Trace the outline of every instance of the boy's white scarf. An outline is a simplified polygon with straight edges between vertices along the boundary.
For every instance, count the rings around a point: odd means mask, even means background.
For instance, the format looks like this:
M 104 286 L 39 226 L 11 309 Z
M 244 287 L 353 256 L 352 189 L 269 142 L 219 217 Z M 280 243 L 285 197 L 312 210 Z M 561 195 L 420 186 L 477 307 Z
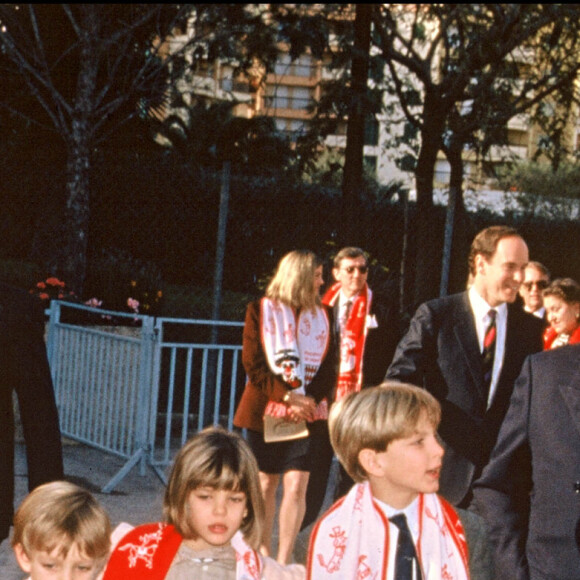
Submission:
M 355 485 L 347 495 L 332 506 L 315 527 L 310 538 L 307 568 L 307 579 L 314 580 L 345 578 L 360 578 L 385 579 L 393 575 L 387 576 L 389 548 L 389 526 L 387 518 L 373 499 L 369 482 Z M 453 507 L 436 494 L 420 494 L 419 499 L 419 521 L 420 531 L 417 543 L 417 551 L 423 572 L 423 580 L 469 580 L 467 545 L 463 527 Z
M 297 320 L 295 312 L 291 307 L 264 297 L 261 301 L 261 340 L 268 364 L 273 373 L 280 376 L 290 388 L 301 394 L 305 394 L 305 389 L 316 374 L 328 350 L 330 335 L 330 326 L 326 311 L 322 307 L 301 310 Z M 285 416 L 287 409 L 286 405 L 270 401 L 266 409 L 266 414 L 277 416 Z

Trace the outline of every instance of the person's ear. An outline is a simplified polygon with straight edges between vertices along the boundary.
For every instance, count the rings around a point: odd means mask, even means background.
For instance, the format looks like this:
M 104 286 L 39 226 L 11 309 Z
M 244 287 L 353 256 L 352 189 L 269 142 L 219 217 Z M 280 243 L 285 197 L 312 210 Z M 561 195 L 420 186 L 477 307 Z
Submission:
M 358 459 L 359 463 L 363 469 L 367 474 L 376 476 L 380 477 L 383 473 L 382 463 L 378 460 L 378 455 L 376 451 L 368 448 L 365 448 L 360 451 L 358 455 Z
M 475 265 L 475 273 L 480 274 L 484 273 L 484 269 L 486 261 L 483 255 L 481 254 L 477 254 L 474 261 Z
M 339 281 L 339 275 L 340 269 L 335 267 L 332 270 L 333 278 L 334 276 L 335 281 Z
M 23 547 L 20 543 L 14 544 L 13 550 L 17 561 L 22 570 L 26 573 L 30 573 L 32 568 L 31 562 Z

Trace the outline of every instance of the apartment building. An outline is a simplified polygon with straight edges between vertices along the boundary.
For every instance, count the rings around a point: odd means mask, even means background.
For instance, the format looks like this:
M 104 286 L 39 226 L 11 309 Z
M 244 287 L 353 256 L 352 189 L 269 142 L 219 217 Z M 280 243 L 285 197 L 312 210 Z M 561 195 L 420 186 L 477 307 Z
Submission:
M 263 115 L 274 119 L 276 128 L 292 142 L 308 131 L 314 112 L 314 104 L 320 100 L 325 82 L 334 78 L 327 61 L 320 60 L 306 53 L 293 60 L 282 48 L 272 71 L 267 73 L 258 61 L 247 75 L 236 74 L 234 67 L 226 62 L 209 62 L 204 56 L 203 46 L 188 51 L 185 57 L 184 73 L 173 87 L 183 98 L 183 102 L 188 106 L 201 100 L 206 102 L 227 101 L 235 102 L 234 114 L 248 118 Z M 465 150 L 465 183 L 468 190 L 493 190 L 497 186 L 494 180 L 494 168 L 509 158 L 530 159 L 536 152 L 542 137 L 539 127 L 532 125 L 526 115 L 512 118 L 508 125 L 508 147 L 494 147 L 483 161 L 472 152 Z M 413 173 L 401 171 L 394 162 L 393 153 L 384 146 L 389 140 L 389 131 L 398 130 L 383 117 L 379 116 L 376 120 L 369 120 L 366 130 L 364 155 L 367 168 L 382 185 L 397 180 L 413 190 Z M 340 153 L 346 146 L 346 123 L 341 123 L 335 134 L 327 136 L 325 144 L 328 148 Z M 449 182 L 449 165 L 441 152 L 436 165 L 435 188 L 445 189 Z M 570 123 L 566 133 L 571 149 L 577 149 L 580 144 L 580 117 L 576 114 Z M 188 33 L 170 38 L 170 52 L 179 49 L 189 38 Z

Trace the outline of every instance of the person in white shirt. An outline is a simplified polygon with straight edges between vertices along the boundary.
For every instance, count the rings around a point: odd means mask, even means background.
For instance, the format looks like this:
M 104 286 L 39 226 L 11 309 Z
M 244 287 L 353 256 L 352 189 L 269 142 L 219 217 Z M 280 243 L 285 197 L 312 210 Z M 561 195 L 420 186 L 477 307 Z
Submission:
M 524 310 L 543 320 L 545 319 L 545 310 L 543 296 L 543 290 L 548 287 L 550 280 L 550 272 L 544 265 L 536 261 L 529 261 L 524 272 L 524 279 L 520 288 L 519 293 L 522 300 Z
M 529 257 L 527 244 L 514 228 L 501 225 L 488 227 L 477 234 L 472 243 L 468 260 L 471 283 L 470 290 L 431 300 L 419 306 L 397 348 L 385 378 L 421 386 L 435 396 L 442 406 L 440 435 L 446 451 L 440 481 L 440 494 L 455 506 L 468 507 L 472 499 L 472 485 L 487 463 L 509 403 L 514 384 L 526 356 L 542 350 L 543 322 L 515 304 Z M 495 325 L 489 325 L 493 318 Z
M 347 494 L 333 505 L 315 526 L 310 539 L 307 567 L 307 578 L 319 580 L 335 578 L 385 578 L 389 580 L 481 579 L 492 577 L 492 564 L 483 520 L 476 515 L 454 508 L 437 494 L 444 451 L 438 439 L 437 430 L 442 411 L 435 398 L 423 389 L 402 383 L 389 382 L 347 396 L 331 408 L 329 426 L 332 445 L 341 463 L 356 483 Z

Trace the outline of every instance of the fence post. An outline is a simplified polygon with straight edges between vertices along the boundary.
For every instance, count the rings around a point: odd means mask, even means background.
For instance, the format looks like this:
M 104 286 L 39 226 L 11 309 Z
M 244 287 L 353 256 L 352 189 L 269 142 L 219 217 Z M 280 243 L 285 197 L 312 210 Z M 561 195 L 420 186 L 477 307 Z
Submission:
M 54 373 L 55 361 L 56 343 L 57 325 L 60 321 L 61 310 L 59 301 L 52 300 L 50 305 L 49 314 L 48 332 L 46 342 L 46 350 L 53 381 L 55 380 Z
M 138 393 L 136 415 L 136 449 L 132 456 L 121 469 L 102 489 L 102 493 L 110 493 L 123 478 L 139 463 L 140 475 L 145 476 L 147 463 L 151 463 L 151 448 L 149 444 L 149 410 L 151 406 L 151 389 L 153 344 L 155 337 L 154 318 L 149 316 L 140 317 L 142 322 L 140 347 Z
M 140 359 L 138 403 L 137 410 L 137 436 L 136 440 L 138 448 L 146 450 L 141 459 L 140 466 L 140 474 L 145 475 L 150 450 L 149 441 L 149 418 L 152 405 L 151 397 L 152 393 L 153 349 L 153 345 L 155 338 L 155 318 L 146 315 L 142 320 Z

